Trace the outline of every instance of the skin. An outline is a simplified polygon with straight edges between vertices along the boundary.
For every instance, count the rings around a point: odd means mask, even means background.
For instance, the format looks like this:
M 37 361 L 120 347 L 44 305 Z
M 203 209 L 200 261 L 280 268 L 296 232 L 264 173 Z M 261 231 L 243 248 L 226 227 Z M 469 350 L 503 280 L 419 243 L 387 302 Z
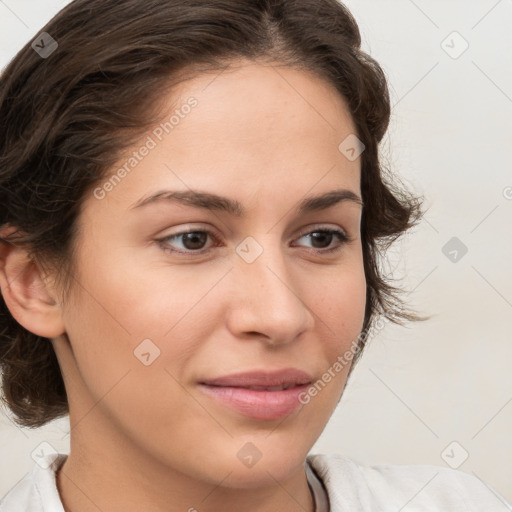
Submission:
M 197 381 L 252 369 L 269 370 L 292 367 L 308 371 L 317 381 L 351 345 L 363 328 L 366 287 L 360 236 L 361 204 L 346 200 L 321 211 L 300 215 L 295 208 L 303 198 L 342 188 L 360 195 L 360 159 L 348 161 L 337 146 L 355 130 L 345 102 L 330 84 L 304 70 L 240 61 L 220 74 L 202 74 L 182 83 L 161 101 L 171 113 L 193 95 L 199 103 L 103 200 L 87 195 L 80 216 L 72 300 L 63 304 L 51 274 L 46 276 L 20 247 L 2 246 L 1 284 L 4 298 L 16 320 L 30 331 L 51 339 L 62 370 L 70 404 L 71 452 L 58 474 L 58 486 L 66 511 L 226 511 L 314 511 L 304 469 L 304 459 L 323 430 L 343 392 L 349 365 L 307 404 L 283 419 L 262 421 L 249 418 L 203 394 Z M 206 191 L 235 199 L 247 210 L 243 217 L 166 201 L 132 209 L 138 201 L 161 189 Z M 211 231 L 219 241 L 209 237 L 203 245 L 211 251 L 190 257 L 164 250 L 156 240 L 188 230 Z M 146 367 L 133 353 L 139 344 L 148 337 L 160 349 L 160 356 Z M 316 248 L 308 235 L 319 228 L 344 230 L 351 240 L 340 243 L 334 235 Z M 264 250 L 256 260 L 248 264 L 235 250 L 250 235 Z M 245 466 L 236 455 L 250 441 L 263 455 L 253 467 Z M 186 252 L 190 246 L 182 236 L 166 240 L 168 248 Z M 340 249 L 331 253 L 321 252 L 338 245 Z

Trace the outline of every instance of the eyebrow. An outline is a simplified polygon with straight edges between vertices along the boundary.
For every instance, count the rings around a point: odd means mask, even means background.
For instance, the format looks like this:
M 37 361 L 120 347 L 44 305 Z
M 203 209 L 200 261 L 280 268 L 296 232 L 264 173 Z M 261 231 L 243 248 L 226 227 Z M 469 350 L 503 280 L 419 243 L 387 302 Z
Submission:
M 245 210 L 242 204 L 236 200 L 214 194 L 195 190 L 179 191 L 162 190 L 138 201 L 130 209 L 134 209 L 163 202 L 177 202 L 189 206 L 211 210 L 225 212 L 238 217 L 245 216 Z M 323 210 L 342 202 L 349 201 L 363 206 L 363 200 L 354 192 L 347 189 L 336 189 L 320 195 L 307 197 L 300 202 L 297 209 L 300 214 L 304 214 Z

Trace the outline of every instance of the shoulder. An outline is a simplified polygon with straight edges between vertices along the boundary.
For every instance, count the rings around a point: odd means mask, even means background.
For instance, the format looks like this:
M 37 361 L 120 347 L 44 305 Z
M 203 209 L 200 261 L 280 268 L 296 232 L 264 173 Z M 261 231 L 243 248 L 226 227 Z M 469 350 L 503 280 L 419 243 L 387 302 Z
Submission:
M 350 458 L 337 454 L 317 455 L 309 455 L 307 459 L 322 480 L 329 496 L 332 512 L 340 511 L 350 507 L 371 511 L 376 510 L 418 510 L 461 512 L 495 512 L 511 512 L 512 508 L 494 489 L 477 478 L 461 471 L 434 465 L 397 465 L 383 464 L 371 466 L 362 465 Z
M 31 472 L 26 475 L 0 500 L 0 512 L 65 512 L 58 492 L 56 480 L 56 471 L 67 458 L 67 454 L 57 453 L 52 453 L 41 458 L 34 466 Z

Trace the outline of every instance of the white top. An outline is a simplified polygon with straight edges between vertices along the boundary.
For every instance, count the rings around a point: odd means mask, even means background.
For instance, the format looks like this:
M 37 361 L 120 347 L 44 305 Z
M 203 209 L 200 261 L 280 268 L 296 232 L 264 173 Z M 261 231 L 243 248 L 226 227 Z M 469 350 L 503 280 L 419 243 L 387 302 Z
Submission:
M 323 455 L 317 454 L 307 456 L 306 469 L 309 483 L 313 490 L 318 512 L 327 504 L 329 512 L 437 512 L 512 512 L 512 506 L 492 488 L 475 477 L 460 471 L 432 465 L 387 465 L 363 466 L 353 460 L 338 454 Z M 50 453 L 40 459 L 31 472 L 13 487 L 0 502 L 0 512 L 65 512 L 56 485 L 55 472 L 67 458 L 66 454 Z M 327 495 L 327 503 L 322 504 L 325 490 Z

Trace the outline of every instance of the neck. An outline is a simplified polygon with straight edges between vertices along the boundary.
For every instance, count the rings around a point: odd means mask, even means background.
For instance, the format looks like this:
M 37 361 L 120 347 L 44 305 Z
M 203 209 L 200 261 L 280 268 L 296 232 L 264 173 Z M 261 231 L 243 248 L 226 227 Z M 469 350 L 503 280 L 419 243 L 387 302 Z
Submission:
M 238 482 L 231 473 L 224 475 L 218 474 L 210 481 L 202 480 L 162 461 L 139 449 L 128 439 L 124 439 L 118 431 L 107 436 L 99 421 L 87 421 L 87 425 L 96 424 L 99 430 L 84 430 L 79 423 L 71 431 L 71 447 L 70 454 L 57 473 L 57 486 L 66 512 L 138 512 L 142 509 L 146 512 L 182 511 L 193 512 L 222 512 L 229 510 L 260 512 L 271 510 L 285 510 L 289 512 L 314 512 L 314 503 L 307 481 L 304 465 L 300 465 L 284 480 L 279 481 L 272 477 L 271 472 L 253 467 L 255 484 Z

